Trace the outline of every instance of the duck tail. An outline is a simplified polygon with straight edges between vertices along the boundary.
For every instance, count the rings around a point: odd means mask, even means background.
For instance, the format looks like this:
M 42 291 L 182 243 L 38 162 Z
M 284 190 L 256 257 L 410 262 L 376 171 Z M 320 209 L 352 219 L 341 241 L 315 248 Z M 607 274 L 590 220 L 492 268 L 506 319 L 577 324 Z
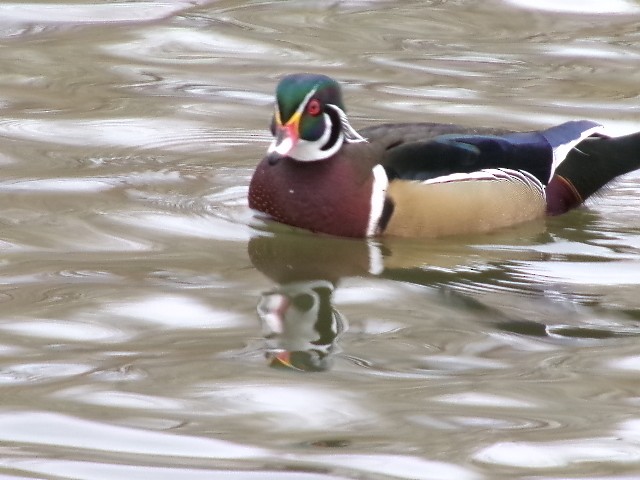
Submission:
M 619 176 L 635 170 L 640 169 L 640 131 L 626 136 L 616 137 L 592 136 L 581 142 L 571 150 L 564 161 L 558 166 L 552 179 L 547 188 L 547 213 L 553 215 L 563 213 L 578 206 L 612 180 Z

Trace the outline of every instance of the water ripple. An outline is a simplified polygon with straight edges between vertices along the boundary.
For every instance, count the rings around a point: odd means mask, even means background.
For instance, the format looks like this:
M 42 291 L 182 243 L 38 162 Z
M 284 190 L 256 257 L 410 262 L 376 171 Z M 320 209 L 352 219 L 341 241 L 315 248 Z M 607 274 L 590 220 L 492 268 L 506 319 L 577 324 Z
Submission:
M 608 0 L 606 3 L 599 0 L 564 0 L 561 2 L 550 0 L 503 0 L 507 2 L 522 8 L 545 11 L 583 15 L 596 14 L 636 14 L 640 12 L 637 3 L 626 0 Z
M 461 480 L 479 480 L 483 478 L 469 469 L 446 462 L 429 460 L 403 455 L 380 455 L 354 454 L 348 455 L 335 454 L 331 455 L 301 456 L 313 465 L 320 465 L 330 468 L 338 466 L 351 472 L 368 475 L 387 475 L 398 478 L 410 478 L 416 480 L 449 480 L 453 478 Z
M 136 147 L 140 149 L 158 149 L 188 152 L 200 151 L 209 153 L 224 150 L 232 146 L 266 140 L 267 134 L 262 131 L 251 131 L 232 129 L 220 129 L 212 130 L 210 126 L 192 121 L 143 118 L 122 118 L 114 120 L 79 120 L 13 119 L 4 117 L 0 122 L 0 134 L 6 137 L 29 140 L 34 140 L 72 146 L 100 145 L 122 147 Z
M 621 465 L 630 464 L 640 462 L 640 446 L 634 441 L 622 441 L 617 438 L 595 438 L 591 439 L 573 439 L 551 442 L 498 442 L 478 451 L 474 456 L 476 461 L 504 466 L 527 468 L 540 470 L 567 467 L 572 464 L 602 462 Z
M 35 384 L 42 383 L 54 382 L 60 379 L 81 374 L 90 371 L 93 367 L 87 364 L 57 363 L 48 361 L 45 363 L 22 363 L 18 365 L 6 366 L 0 365 L 0 385 L 9 385 L 23 384 L 31 386 Z
M 0 23 L 54 23 L 73 24 L 126 23 L 133 22 L 137 23 L 162 19 L 191 7 L 196 3 L 204 3 L 204 1 L 167 1 L 145 1 L 133 3 L 117 2 L 112 2 L 108 4 L 64 4 L 58 3 L 50 5 L 39 3 L 23 3 L 5 2 L 0 5 Z
M 301 60 L 305 59 L 305 54 L 292 49 L 283 49 L 272 46 L 266 42 L 248 42 L 246 38 L 242 38 L 220 28 L 215 31 L 198 31 L 176 27 L 160 27 L 155 29 L 142 31 L 135 42 L 125 43 L 116 43 L 103 47 L 111 55 L 133 59 L 146 63 L 192 64 L 205 63 L 203 64 L 220 63 L 224 60 L 232 63 L 245 62 L 248 57 L 257 60 L 265 60 L 274 55 Z M 242 59 L 237 58 L 239 50 L 243 52 Z
M 420 478 L 449 479 L 620 477 L 638 467 L 638 389 L 640 316 L 637 275 L 640 225 L 638 175 L 625 176 L 600 198 L 567 215 L 489 236 L 424 241 L 389 239 L 378 242 L 386 268 L 375 275 L 340 258 L 358 250 L 352 244 L 261 225 L 246 207 L 247 186 L 256 161 L 265 153 L 276 78 L 291 71 L 310 70 L 332 75 L 344 82 L 345 103 L 356 127 L 379 121 L 435 121 L 526 128 L 583 116 L 612 124 L 620 133 L 640 129 L 637 113 L 639 42 L 636 4 L 626 1 L 575 3 L 415 1 L 250 2 L 154 1 L 11 2 L 0 5 L 0 107 L 1 166 L 0 201 L 0 386 L 0 475 L 51 478 L 279 478 L 297 480 Z M 297 271 L 319 262 L 334 280 L 333 304 L 349 325 L 335 340 L 335 363 L 321 374 L 268 368 L 264 355 L 266 341 L 255 309 L 262 292 L 273 291 L 274 284 L 251 264 L 250 241 L 257 235 L 273 238 L 284 233 L 293 240 L 285 248 L 311 247 L 284 269 Z
M 256 468 L 248 471 L 247 466 L 232 470 L 228 468 L 181 466 L 159 466 L 147 464 L 124 465 L 120 462 L 114 463 L 49 459 L 45 461 L 39 458 L 30 458 L 25 456 L 14 459 L 2 461 L 13 473 L 22 472 L 30 477 L 34 475 L 42 475 L 83 480 L 111 480 L 115 478 L 126 478 L 130 480 L 145 480 L 152 478 L 159 480 L 169 480 L 178 478 L 185 480 L 210 480 L 214 478 L 218 480 L 263 480 L 269 478 L 288 480 L 346 480 L 352 477 L 347 477 L 325 473 L 284 470 L 280 469 Z
M 209 305 L 205 305 L 194 299 L 188 297 L 172 295 L 159 298 L 154 297 L 117 303 L 113 302 L 105 308 L 106 312 L 113 315 L 133 318 L 163 325 L 184 328 L 205 327 L 212 328 L 228 328 L 237 326 L 245 323 L 244 319 L 229 311 L 216 309 Z
M 19 323 L 11 324 L 0 324 L 0 330 L 23 336 L 30 339 L 41 338 L 57 342 L 108 342 L 122 341 L 125 337 L 122 332 L 114 328 L 99 324 L 83 322 L 79 319 L 76 321 L 64 321 L 51 319 L 33 320 L 34 321 L 23 320 Z
M 38 412 L 12 412 L 0 415 L 0 441 L 29 445 L 49 445 L 77 450 L 91 450 L 153 456 L 229 459 L 254 459 L 262 457 L 268 452 L 264 449 L 239 445 L 226 441 L 160 432 L 148 431 L 75 418 L 67 415 Z

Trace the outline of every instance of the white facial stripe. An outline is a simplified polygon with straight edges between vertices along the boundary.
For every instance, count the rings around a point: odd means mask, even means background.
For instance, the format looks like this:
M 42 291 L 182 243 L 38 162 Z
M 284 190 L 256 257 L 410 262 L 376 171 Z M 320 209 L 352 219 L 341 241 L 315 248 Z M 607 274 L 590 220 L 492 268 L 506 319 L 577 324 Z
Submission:
M 347 116 L 345 112 L 337 106 L 332 104 L 327 104 L 327 106 L 331 108 L 338 113 L 340 119 L 342 131 L 348 143 L 366 142 L 367 140 L 358 133 L 350 124 Z
M 378 164 L 372 170 L 374 179 L 373 181 L 369 220 L 366 234 L 369 238 L 377 233 L 377 227 L 383 212 L 386 193 L 388 186 L 388 178 L 383 166 Z
M 297 113 L 300 117 L 301 116 L 307 105 L 307 104 L 316 92 L 318 88 L 317 86 L 308 93 L 300 104 L 294 115 L 294 117 Z
M 326 150 L 322 150 L 322 148 L 328 141 L 331 135 L 332 125 L 331 118 L 325 113 L 323 115 L 326 126 L 327 125 L 321 137 L 315 141 L 311 141 L 300 139 L 289 153 L 289 156 L 299 161 L 313 161 L 322 160 L 331 157 L 339 150 L 342 145 L 344 138 L 342 134 L 340 134 L 335 144 L 330 148 Z

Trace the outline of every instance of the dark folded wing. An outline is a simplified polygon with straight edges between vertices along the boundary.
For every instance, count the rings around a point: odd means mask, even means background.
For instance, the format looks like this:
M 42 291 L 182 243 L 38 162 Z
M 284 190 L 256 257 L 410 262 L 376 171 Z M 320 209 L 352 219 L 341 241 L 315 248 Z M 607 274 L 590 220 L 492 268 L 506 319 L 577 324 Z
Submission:
M 474 134 L 460 134 L 456 133 L 440 135 L 424 141 L 401 142 L 387 149 L 382 163 L 390 180 L 395 179 L 423 181 L 454 174 L 464 174 L 491 169 L 507 169 L 513 171 L 524 171 L 536 178 L 544 185 L 548 183 L 555 169 L 574 146 L 601 127 L 597 123 L 585 121 L 576 121 L 563 124 L 543 131 L 516 133 L 508 133 L 500 135 Z

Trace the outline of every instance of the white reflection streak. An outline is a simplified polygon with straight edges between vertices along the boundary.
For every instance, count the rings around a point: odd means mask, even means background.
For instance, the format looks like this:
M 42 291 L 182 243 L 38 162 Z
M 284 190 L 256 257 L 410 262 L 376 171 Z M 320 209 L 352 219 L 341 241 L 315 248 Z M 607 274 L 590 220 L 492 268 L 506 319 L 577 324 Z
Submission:
M 119 216 L 113 220 L 137 228 L 142 228 L 156 230 L 172 236 L 181 236 L 210 239 L 215 239 L 223 241 L 248 241 L 251 237 L 251 231 L 249 226 L 242 223 L 238 223 L 215 217 L 184 217 L 176 215 L 162 214 L 155 214 L 139 215 L 135 214 L 128 216 Z
M 396 455 L 347 455 L 323 455 L 303 457 L 315 463 L 325 465 L 331 468 L 338 466 L 364 472 L 372 473 L 378 475 L 384 474 L 400 478 L 405 478 L 415 480 L 474 480 L 483 478 L 467 469 L 453 464 L 408 456 Z
M 506 0 L 506 2 L 522 8 L 563 13 L 588 14 L 615 14 L 638 13 L 640 9 L 636 3 L 631 2 L 624 0 L 564 0 L 560 1 L 556 0 Z
M 268 450 L 240 445 L 216 439 L 187 436 L 111 425 L 79 419 L 69 416 L 49 413 L 31 412 L 10 412 L 0 417 L 0 442 L 12 442 L 114 452 L 123 452 L 131 454 L 176 457 L 228 459 L 240 459 L 261 458 L 267 455 Z
M 592 262 L 548 261 L 543 263 L 523 265 L 518 268 L 517 275 L 526 278 L 542 278 L 549 282 L 554 281 L 583 286 L 607 286 L 640 285 L 640 278 L 638 272 L 639 261 L 621 261 L 599 262 L 596 269 Z
M 57 3 L 53 6 L 40 3 L 5 3 L 0 6 L 0 23 L 16 22 L 23 23 L 79 23 L 86 24 L 122 22 L 131 22 L 152 21 L 168 17 L 182 10 L 193 6 L 194 1 L 169 1 L 161 2 L 156 1 L 152 2 L 138 2 L 132 3 L 126 2 L 88 5 L 66 4 Z
M 365 422 L 379 422 L 380 420 L 374 413 L 363 408 L 358 402 L 344 392 L 330 391 L 324 388 L 305 386 L 300 384 L 278 386 L 262 384 L 257 386 L 225 384 L 217 384 L 210 387 L 208 396 L 215 402 L 220 404 L 219 411 L 224 412 L 240 409 L 244 416 L 258 415 L 270 420 L 272 428 L 289 432 L 296 431 L 307 432 L 313 430 L 325 431 L 329 429 L 335 430 L 341 428 L 351 429 L 354 423 Z
M 526 442 L 498 442 L 477 452 L 473 457 L 476 461 L 504 466 L 541 469 L 565 467 L 571 464 L 588 462 L 627 463 L 640 461 L 640 446 L 637 442 L 638 438 L 626 442 L 617 437 L 610 438 L 574 439 L 563 441 L 538 443 Z
M 175 118 L 157 119 L 138 117 L 130 117 L 114 119 L 79 120 L 21 119 L 3 117 L 0 121 L 0 134 L 4 137 L 43 142 L 50 142 L 62 145 L 77 146 L 97 145 L 127 147 L 137 147 L 141 149 L 160 149 L 174 151 L 192 151 L 202 148 L 209 152 L 221 151 L 231 146 L 249 143 L 263 143 L 267 137 L 260 132 L 249 131 L 238 129 L 233 130 L 217 128 L 210 123 L 181 120 Z
M 234 313 L 219 309 L 215 309 L 210 306 L 191 298 L 175 295 L 169 295 L 161 297 L 154 297 L 126 302 L 111 304 L 106 310 L 112 314 L 145 320 L 153 323 L 184 328 L 204 326 L 208 328 L 232 328 L 244 323 L 244 318 Z

